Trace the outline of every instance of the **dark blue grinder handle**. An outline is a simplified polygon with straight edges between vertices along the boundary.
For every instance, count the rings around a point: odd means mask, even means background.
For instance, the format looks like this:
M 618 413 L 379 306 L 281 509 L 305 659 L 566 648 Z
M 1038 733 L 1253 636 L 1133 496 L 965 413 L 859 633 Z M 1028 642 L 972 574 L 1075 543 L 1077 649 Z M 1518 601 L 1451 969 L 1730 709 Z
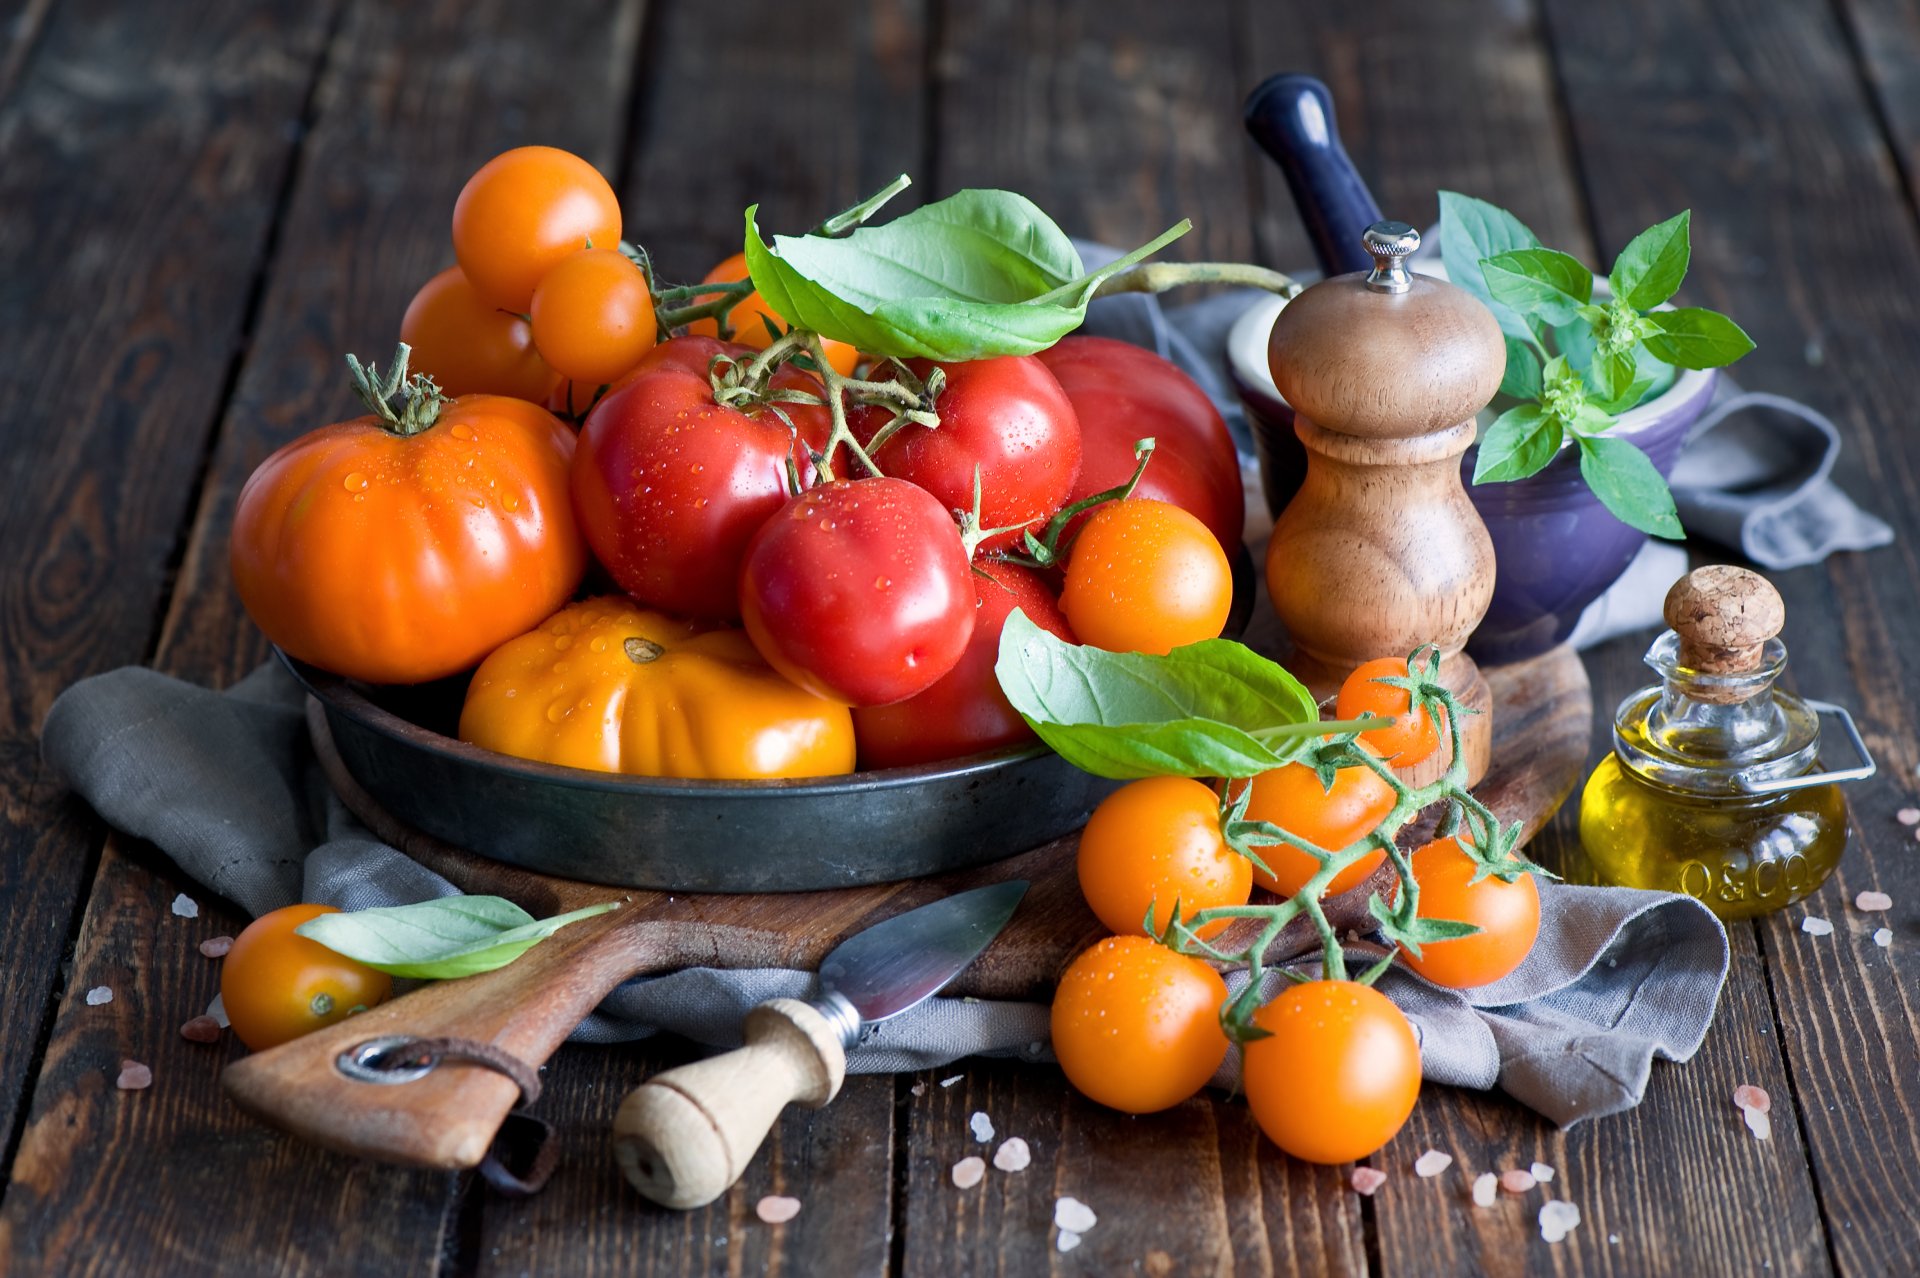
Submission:
M 1246 101 L 1243 120 L 1251 136 L 1282 169 L 1322 270 L 1329 275 L 1369 269 L 1373 263 L 1361 244 L 1364 230 L 1382 217 L 1377 204 L 1340 143 L 1331 96 L 1325 85 L 1308 75 L 1291 73 L 1273 76 L 1256 88 Z

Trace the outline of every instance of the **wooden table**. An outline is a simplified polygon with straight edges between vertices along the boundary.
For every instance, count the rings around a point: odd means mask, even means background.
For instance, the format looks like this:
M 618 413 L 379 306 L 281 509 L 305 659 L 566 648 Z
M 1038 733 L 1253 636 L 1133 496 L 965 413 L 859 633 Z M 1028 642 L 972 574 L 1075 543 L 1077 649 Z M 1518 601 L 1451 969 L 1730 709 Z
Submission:
M 1912 1273 L 1920 1234 L 1920 852 L 1893 813 L 1912 801 L 1920 661 L 1920 452 L 1910 443 L 1919 346 L 1920 12 L 1891 0 L 1420 3 L 1050 2 L 691 3 L 8 0 L 0 5 L 0 547 L 0 945 L 1 1273 L 1024 1273 Z M 449 207 L 466 174 L 499 149 L 534 141 L 574 148 L 615 177 L 632 229 L 673 275 L 692 278 L 738 243 L 740 208 L 758 199 L 766 227 L 803 227 L 906 169 L 927 193 L 985 184 L 1024 190 L 1072 231 L 1130 245 L 1184 215 L 1198 227 L 1174 253 L 1300 266 L 1308 254 L 1285 190 L 1240 134 L 1239 99 L 1259 78 L 1281 68 L 1315 71 L 1334 87 L 1348 144 L 1389 214 L 1425 224 L 1443 186 L 1509 205 L 1554 245 L 1605 261 L 1639 228 L 1691 205 L 1696 263 L 1685 297 L 1732 313 L 1760 342 L 1741 379 L 1819 404 L 1847 436 L 1838 478 L 1901 531 L 1894 548 L 1782 574 L 1798 688 L 1852 705 L 1884 770 L 1852 794 L 1861 833 L 1840 872 L 1808 908 L 1730 928 L 1734 962 L 1714 1030 L 1691 1065 L 1658 1065 L 1635 1112 L 1560 1133 L 1505 1097 L 1433 1088 L 1378 1162 L 1393 1178 L 1372 1200 L 1351 1193 L 1345 1171 L 1294 1163 L 1260 1139 L 1243 1104 L 1208 1095 L 1155 1118 L 1123 1118 L 1078 1099 L 1052 1069 L 971 1061 L 921 1077 L 857 1077 L 828 1111 L 789 1114 L 739 1189 L 706 1212 L 668 1215 L 628 1193 L 607 1156 L 606 1121 L 628 1086 L 687 1053 L 672 1046 L 562 1051 L 540 1109 L 559 1125 L 565 1164 L 541 1197 L 503 1201 L 474 1180 L 345 1162 L 253 1125 L 223 1102 L 217 1072 L 241 1048 L 184 1043 L 176 1028 L 214 995 L 218 970 L 191 943 L 243 922 L 215 900 L 190 924 L 167 910 L 187 882 L 151 849 L 112 835 L 39 764 L 36 730 L 52 698 L 77 677 L 132 662 L 223 685 L 264 657 L 226 579 L 226 531 L 238 485 L 270 448 L 351 410 L 340 353 L 387 354 L 412 288 L 449 260 Z M 1550 1162 L 1584 1222 L 1561 1244 L 1541 1241 L 1533 1197 L 1476 1210 L 1460 1175 L 1417 1181 L 1410 1163 L 1431 1146 L 1473 1170 Z M 1033 1145 L 1034 1166 L 963 1193 L 947 1180 L 977 1109 Z M 1634 637 L 1589 654 L 1602 710 L 1646 678 Z M 1075 1253 L 1055 1254 L 1049 1220 L 1060 1194 L 1088 1201 L 1101 1221 Z M 1729 1097 L 1745 1081 L 1773 1093 L 1773 1140 L 1751 1139 Z M 791 1225 L 760 1224 L 752 1204 L 774 1191 L 804 1200 Z M 153 1065 L 150 1091 L 114 1090 L 123 1056 Z M 1892 916 L 1864 917 L 1847 903 L 1868 887 L 1893 894 Z M 1573 838 L 1564 813 L 1541 847 L 1551 857 Z M 1830 938 L 1798 930 L 1806 912 L 1835 920 Z

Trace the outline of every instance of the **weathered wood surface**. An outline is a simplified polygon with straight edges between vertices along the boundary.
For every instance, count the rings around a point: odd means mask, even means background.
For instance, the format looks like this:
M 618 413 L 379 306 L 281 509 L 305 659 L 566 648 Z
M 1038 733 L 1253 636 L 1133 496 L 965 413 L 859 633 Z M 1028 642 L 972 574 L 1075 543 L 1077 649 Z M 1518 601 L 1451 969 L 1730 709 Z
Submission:
M 0 6 L 1 386 L 13 411 L 0 431 L 0 671 L 0 1132 L 10 1176 L 0 1206 L 0 1272 L 1157 1273 L 1891 1273 L 1912 1267 L 1920 1113 L 1908 1094 L 1920 1044 L 1913 949 L 1920 863 L 1892 811 L 1912 801 L 1920 596 L 1920 454 L 1909 441 L 1908 371 L 1917 365 L 1915 13 L 1892 0 L 1431 5 L 1085 4 L 650 5 L 177 7 L 27 0 Z M 35 732 L 48 700 L 75 676 L 137 659 L 216 683 L 236 678 L 263 651 L 225 585 L 224 531 L 239 480 L 271 446 L 346 409 L 338 352 L 384 347 L 410 288 L 445 261 L 444 218 L 462 175 L 494 150 L 525 139 L 575 147 L 615 175 L 634 226 L 676 274 L 696 273 L 730 247 L 740 206 L 761 199 L 767 229 L 792 229 L 907 170 L 921 197 L 971 183 L 1023 188 L 1076 233 L 1135 243 L 1182 215 L 1198 224 L 1176 255 L 1307 261 L 1286 195 L 1238 133 L 1239 96 L 1270 71 L 1313 70 L 1333 87 L 1347 143 L 1390 214 L 1424 222 L 1441 185 L 1505 203 L 1559 247 L 1609 258 L 1640 227 L 1691 204 L 1697 266 L 1683 299 L 1729 310 L 1761 341 L 1741 380 L 1823 406 L 1847 436 L 1839 479 L 1901 531 L 1895 548 L 1780 575 L 1798 688 L 1854 706 L 1885 771 L 1853 794 L 1861 835 L 1834 882 L 1802 910 L 1733 929 L 1734 967 L 1714 1031 L 1692 1065 L 1658 1066 L 1641 1110 L 1561 1134 L 1501 1097 L 1429 1088 L 1406 1132 L 1374 1160 L 1394 1178 L 1372 1201 L 1267 1146 L 1238 1102 L 1206 1095 L 1155 1119 L 1126 1119 L 1080 1101 L 1053 1072 L 1004 1061 L 852 1083 L 829 1110 L 788 1113 L 743 1186 L 707 1211 L 683 1217 L 646 1208 L 624 1188 L 605 1145 L 618 1098 L 685 1047 L 564 1048 L 540 1109 L 559 1124 L 563 1167 L 541 1198 L 510 1204 L 460 1178 L 380 1169 L 317 1153 L 237 1117 L 220 1102 L 215 1073 L 238 1047 L 202 1048 L 175 1037 L 218 980 L 190 942 L 240 922 L 212 901 L 192 924 L 166 912 L 184 882 L 147 849 L 110 843 L 92 877 L 100 827 L 39 772 Z M 1464 1170 L 1550 1162 L 1586 1220 L 1560 1245 L 1539 1240 L 1536 1197 L 1473 1209 Z M 947 1181 L 976 1109 L 1034 1145 L 1035 1166 L 962 1193 Z M 1636 638 L 1589 653 L 1603 748 L 1605 708 L 1645 678 Z M 1752 1142 L 1727 1098 L 1735 1082 L 1759 1082 L 1775 1096 L 1773 1142 Z M 1074 1254 L 1052 1251 L 1052 1201 L 1081 1196 L 1102 1220 Z M 753 1217 L 753 1201 L 775 1191 L 803 1199 L 801 1218 L 776 1230 Z M 111 1087 L 121 1055 L 154 1064 L 155 1087 L 123 1096 Z M 1411 1159 L 1431 1145 L 1459 1160 L 1445 1178 L 1414 1180 Z M 1862 916 L 1849 903 L 1865 887 L 1894 895 L 1891 915 Z M 1576 846 L 1565 816 L 1535 846 L 1546 857 Z M 1802 912 L 1834 920 L 1831 938 L 1800 933 Z M 79 993 L 112 985 L 115 1003 L 88 1008 Z

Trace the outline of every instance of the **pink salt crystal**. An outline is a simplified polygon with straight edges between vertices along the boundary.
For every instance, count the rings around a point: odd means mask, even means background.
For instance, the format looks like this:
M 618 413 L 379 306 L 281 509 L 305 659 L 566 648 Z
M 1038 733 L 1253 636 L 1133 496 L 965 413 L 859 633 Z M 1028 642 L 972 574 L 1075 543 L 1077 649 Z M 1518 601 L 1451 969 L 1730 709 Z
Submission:
M 1086 1234 L 1097 1224 L 1097 1216 L 1087 1204 L 1071 1196 L 1063 1196 L 1056 1200 L 1054 1222 L 1057 1228 L 1079 1234 Z
M 89 1006 L 100 1006 L 113 1002 L 113 992 L 111 988 L 103 985 L 89 989 L 86 993 L 84 1002 Z
M 769 1195 L 760 1199 L 756 1205 L 756 1214 L 761 1221 L 770 1224 L 782 1224 L 795 1218 L 801 1209 L 801 1202 L 797 1198 Z
M 1555 1169 L 1550 1165 L 1535 1161 L 1531 1166 L 1530 1170 L 1537 1183 L 1547 1183 L 1553 1181 L 1555 1174 Z
M 974 1139 L 982 1144 L 991 1141 L 996 1132 L 989 1116 L 983 1112 L 976 1112 L 971 1116 L 969 1125 Z
M 1531 1172 L 1523 1169 L 1510 1169 L 1501 1173 L 1499 1179 L 1500 1187 L 1509 1194 L 1521 1195 L 1531 1191 L 1536 1186 L 1536 1179 Z
M 1893 940 L 1893 934 L 1890 928 L 1883 927 L 1876 930 L 1872 935 L 1873 944 L 1882 948 L 1890 948 Z
M 1005 1172 L 1014 1173 L 1025 1170 L 1031 1163 L 1032 1159 L 1030 1149 L 1026 1141 L 1019 1137 L 1012 1137 L 1004 1141 L 994 1153 L 993 1162 L 995 1167 Z
M 122 1090 L 140 1090 L 149 1087 L 152 1082 L 152 1071 L 147 1065 L 130 1060 L 123 1060 L 115 1085 Z
M 1366 1166 L 1357 1166 L 1353 1171 L 1350 1178 L 1351 1187 L 1358 1194 L 1370 1197 L 1388 1180 L 1386 1174 L 1378 1169 Z
M 920 1081 L 913 1084 L 909 1092 L 915 1097 L 920 1097 L 924 1095 L 926 1090 L 926 1085 L 924 1081 Z
M 1493 1172 L 1485 1172 L 1475 1179 L 1472 1190 L 1472 1197 L 1475 1204 L 1481 1207 L 1490 1207 L 1495 1203 L 1499 1185 L 1499 1178 Z
M 230 1027 L 230 1020 L 226 1012 L 222 995 L 216 993 L 207 1010 L 206 1015 L 212 1018 L 223 1029 Z
M 952 1183 L 958 1188 L 965 1189 L 978 1185 L 984 1177 L 986 1163 L 977 1156 L 969 1156 L 958 1161 L 951 1170 Z
M 1771 1122 L 1767 1111 L 1748 1107 L 1743 1113 L 1746 1124 L 1756 1139 L 1769 1141 L 1771 1133 Z
M 1856 908 L 1864 912 L 1882 912 L 1892 909 L 1893 902 L 1890 895 L 1876 891 L 1862 891 L 1855 899 Z
M 189 919 L 198 917 L 199 909 L 198 903 L 182 892 L 177 895 L 171 905 L 171 912 L 176 916 Z
M 1452 1157 L 1442 1152 L 1430 1149 L 1418 1157 L 1414 1165 L 1415 1174 L 1422 1178 L 1431 1178 L 1445 1171 L 1453 1162 Z
M 1825 919 L 1809 915 L 1803 917 L 1801 921 L 1801 930 L 1809 935 L 1818 936 L 1830 935 L 1834 930 L 1831 922 Z
M 199 944 L 199 952 L 204 956 L 210 958 L 217 958 L 224 957 L 230 950 L 234 942 L 234 938 L 224 935 L 207 938 Z
M 1899 822 L 1904 825 L 1911 826 L 1920 825 L 1920 808 L 1906 807 L 1899 810 L 1896 815 Z
M 1559 1243 L 1580 1221 L 1580 1213 L 1576 1206 L 1563 1200 L 1550 1200 L 1541 1207 L 1538 1217 L 1541 1234 L 1544 1240 L 1550 1243 Z
M 220 1040 L 221 1030 L 220 1024 L 210 1016 L 202 1015 L 190 1019 L 183 1024 L 180 1031 L 182 1037 L 190 1041 L 202 1043 L 214 1043 Z
M 1079 1246 L 1082 1240 L 1082 1235 L 1072 1230 L 1062 1229 L 1057 1236 L 1056 1245 L 1058 1252 L 1063 1253 L 1069 1252 Z
M 1756 1085 L 1743 1084 L 1735 1088 L 1733 1096 L 1735 1105 L 1743 1110 L 1757 1110 L 1762 1113 L 1767 1113 L 1770 1109 L 1770 1095 L 1766 1090 Z

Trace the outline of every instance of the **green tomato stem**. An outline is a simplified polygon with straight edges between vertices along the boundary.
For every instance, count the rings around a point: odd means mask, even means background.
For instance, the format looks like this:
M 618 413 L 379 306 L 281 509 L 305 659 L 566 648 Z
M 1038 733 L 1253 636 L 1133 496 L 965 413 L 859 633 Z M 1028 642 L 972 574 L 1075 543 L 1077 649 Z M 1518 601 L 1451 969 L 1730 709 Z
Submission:
M 1212 283 L 1259 288 L 1289 299 L 1303 291 L 1304 285 L 1283 273 L 1252 264 L 1223 262 L 1198 262 L 1194 263 L 1148 263 L 1129 268 L 1103 280 L 1092 295 L 1096 298 L 1131 292 L 1158 294 L 1183 286 Z

